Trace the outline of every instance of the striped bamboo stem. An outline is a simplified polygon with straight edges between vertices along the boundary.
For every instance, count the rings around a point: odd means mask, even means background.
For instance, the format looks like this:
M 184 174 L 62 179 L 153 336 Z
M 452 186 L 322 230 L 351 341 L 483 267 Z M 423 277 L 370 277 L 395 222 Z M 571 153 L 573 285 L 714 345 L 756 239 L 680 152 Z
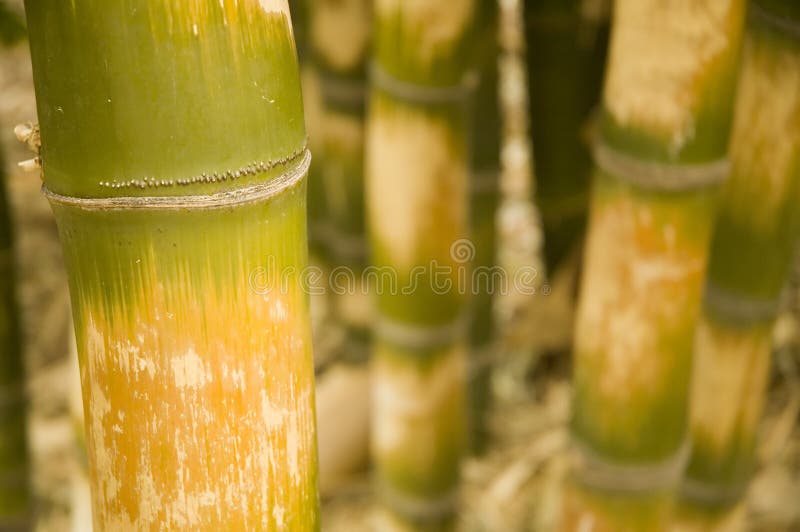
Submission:
M 300 273 L 307 261 L 305 182 L 308 164 L 296 52 L 286 0 L 157 1 L 29 0 L 26 5 L 41 133 L 44 188 L 56 216 L 68 272 L 82 384 L 94 525 L 97 530 L 186 529 L 198 530 L 310 530 L 319 529 L 312 359 L 308 307 Z
M 771 358 L 772 332 L 783 289 L 787 286 L 800 228 L 800 214 L 796 206 L 800 196 L 800 8 L 793 2 L 761 1 L 751 3 L 739 80 L 731 145 L 732 175 L 725 188 L 712 244 L 705 298 L 697 334 L 691 404 L 692 453 L 682 492 L 688 503 L 729 508 L 739 503 L 754 468 L 758 424 L 765 400 Z
M 458 485 L 460 459 L 466 443 L 466 390 L 465 279 L 469 269 L 468 216 L 467 104 L 470 91 L 468 74 L 473 60 L 470 51 L 476 5 L 470 0 L 417 2 L 406 0 L 381 0 L 375 4 L 374 59 L 367 131 L 366 186 L 371 253 L 371 273 L 375 274 L 377 312 L 372 365 L 373 406 L 372 445 L 379 488 L 386 503 L 407 518 L 438 524 L 452 512 Z
M 19 531 L 28 530 L 31 525 L 31 500 L 29 488 L 29 469 L 26 430 L 26 408 L 23 356 L 18 319 L 19 315 L 15 294 L 16 287 L 11 219 L 6 195 L 5 164 L 2 152 L 0 152 L 0 276 L 3 280 L 0 286 L 0 344 L 2 351 L 0 358 L 0 530 Z
M 609 31 L 609 2 L 605 0 L 525 0 L 527 51 L 531 118 L 531 134 L 535 152 L 536 196 L 545 230 L 545 255 L 547 272 L 555 272 L 564 259 L 573 251 L 584 230 L 588 205 L 591 163 L 588 134 L 590 115 L 599 102 Z
M 495 218 L 497 213 L 499 197 L 500 151 L 499 75 L 498 8 L 496 0 L 482 0 L 477 39 L 480 43 L 480 81 L 472 103 L 473 128 L 471 145 L 470 218 L 471 239 L 474 246 L 473 274 L 471 291 L 469 337 L 471 350 L 470 369 L 470 450 L 477 453 L 483 452 L 488 444 L 488 428 L 485 422 L 486 413 L 490 405 L 491 353 L 494 328 L 494 315 L 492 275 L 496 262 L 496 233 Z
M 734 84 L 745 10 L 743 0 L 660 1 L 622 0 L 616 3 L 598 143 L 595 147 L 596 172 L 590 212 L 589 226 L 576 327 L 572 435 L 582 461 L 577 476 L 599 489 L 644 493 L 660 491 L 677 483 L 686 455 L 688 395 L 694 327 L 699 313 L 712 224 L 718 197 L 718 183 L 728 174 L 726 155 Z

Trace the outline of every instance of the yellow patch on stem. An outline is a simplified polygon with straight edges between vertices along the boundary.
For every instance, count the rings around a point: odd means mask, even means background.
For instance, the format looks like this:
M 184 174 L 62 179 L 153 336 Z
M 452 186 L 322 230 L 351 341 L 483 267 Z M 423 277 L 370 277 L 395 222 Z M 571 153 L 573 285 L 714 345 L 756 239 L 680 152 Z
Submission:
M 368 217 L 371 229 L 391 255 L 395 266 L 409 268 L 421 257 L 447 265 L 452 262 L 449 252 L 452 243 L 464 237 L 468 221 L 466 208 L 467 172 L 465 157 L 458 151 L 456 134 L 451 123 L 428 114 L 424 108 L 378 100 L 372 107 L 368 126 L 366 168 Z M 420 256 L 420 247 L 423 240 L 433 238 L 439 245 Z
M 458 420 L 464 416 L 466 372 L 466 353 L 463 346 L 457 345 L 439 355 L 430 367 L 420 368 L 422 362 L 412 355 L 393 355 L 391 348 L 379 345 L 372 361 L 372 400 L 374 413 L 372 431 L 374 453 L 380 461 L 396 462 L 403 465 L 404 474 L 418 478 L 425 478 L 436 473 L 443 455 L 450 459 L 453 448 L 458 451 L 464 435 L 450 427 L 463 428 L 463 423 Z M 389 349 L 385 354 L 380 351 Z
M 284 530 L 302 518 L 306 524 L 316 502 L 313 368 L 303 295 L 282 293 L 259 294 L 246 289 L 234 294 L 226 293 L 208 278 L 200 290 L 185 279 L 180 286 L 169 285 L 150 271 L 147 286 L 156 287 L 152 292 L 137 294 L 115 305 L 85 298 L 75 306 L 93 496 L 94 524 L 101 530 Z M 248 287 L 247 278 L 237 286 Z M 143 263 L 152 264 L 152 256 Z
M 623 193 L 615 193 L 614 198 L 597 204 L 592 214 L 586 252 L 586 263 L 576 327 L 576 353 L 600 367 L 595 377 L 604 397 L 624 399 L 659 384 L 664 377 L 664 370 L 674 364 L 674 354 L 666 352 L 661 344 L 665 333 L 673 333 L 686 327 L 688 309 L 699 304 L 700 289 L 705 269 L 705 249 L 683 241 L 675 224 L 656 221 L 658 213 L 655 207 Z
M 312 41 L 316 50 L 335 70 L 344 71 L 356 68 L 364 59 L 369 41 L 371 20 L 370 11 L 370 2 L 366 0 L 316 0 L 312 14 L 311 33 Z
M 693 378 L 691 393 L 690 422 L 692 433 L 702 438 L 704 443 L 713 445 L 720 453 L 733 444 L 736 437 L 753 437 L 765 402 L 765 391 L 771 358 L 771 340 L 770 327 L 760 323 L 752 327 L 726 326 L 712 322 L 707 316 L 702 316 L 697 330 Z
M 709 80 L 712 65 L 721 61 L 732 51 L 732 38 L 737 35 L 742 11 L 742 0 L 618 0 L 615 5 L 609 66 L 604 93 L 605 106 L 618 123 L 625 127 L 640 128 L 667 138 L 676 152 L 694 137 L 695 119 L 701 94 Z
M 750 37 L 746 42 L 738 89 L 735 119 L 731 142 L 731 155 L 734 171 L 726 191 L 726 212 L 733 217 L 738 217 L 741 223 L 767 233 L 775 231 L 782 217 L 777 215 L 786 203 L 797 200 L 790 189 L 797 181 L 796 173 L 800 171 L 800 52 L 782 49 L 771 43 L 760 44 Z

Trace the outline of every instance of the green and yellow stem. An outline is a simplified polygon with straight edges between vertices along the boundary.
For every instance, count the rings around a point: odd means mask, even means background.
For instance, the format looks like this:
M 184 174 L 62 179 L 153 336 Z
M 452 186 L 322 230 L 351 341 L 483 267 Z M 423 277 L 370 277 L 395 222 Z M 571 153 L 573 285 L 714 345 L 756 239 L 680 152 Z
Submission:
M 367 127 L 366 191 L 371 253 L 370 279 L 377 292 L 377 312 L 372 367 L 373 404 L 372 436 L 373 456 L 383 500 L 397 512 L 413 520 L 436 524 L 455 510 L 460 461 L 466 442 L 466 337 L 464 323 L 472 248 L 469 242 L 469 199 L 467 134 L 471 37 L 478 6 L 472 0 L 415 2 L 407 0 L 381 0 L 375 3 L 374 66 Z
M 679 477 L 687 441 L 688 398 L 694 331 L 699 314 L 712 226 L 718 200 L 718 184 L 727 174 L 726 156 L 735 77 L 745 10 L 743 0 L 701 0 L 693 2 L 663 2 L 659 0 L 622 0 L 616 3 L 598 140 L 595 150 L 597 168 L 591 204 L 589 227 L 575 334 L 575 356 L 572 434 L 579 448 L 595 462 L 631 470 L 631 476 L 648 478 L 647 487 L 632 491 L 653 492 L 673 487 Z M 611 477 L 597 488 L 620 489 Z
M 754 469 L 758 423 L 763 409 L 771 359 L 772 331 L 782 292 L 787 285 L 800 227 L 800 218 L 796 206 L 800 196 L 800 10 L 787 3 L 754 2 L 751 9 L 737 94 L 735 119 L 731 143 L 732 176 L 725 188 L 711 250 L 707 292 L 697 335 L 691 405 L 692 454 L 684 485 L 686 504 L 705 505 L 725 509 L 738 504 Z
M 30 0 L 26 3 L 42 142 L 43 181 L 56 216 L 68 271 L 81 375 L 94 524 L 97 530 L 185 529 L 315 530 L 319 528 L 312 358 L 308 304 L 300 274 L 307 261 L 305 174 L 308 162 L 296 52 L 285 0 L 187 1 L 175 3 Z
M 19 313 L 15 295 L 16 287 L 11 219 L 5 191 L 5 161 L 0 151 L 0 279 L 0 344 L 2 351 L 0 358 L 0 530 L 19 531 L 27 530 L 31 525 L 31 500 L 29 488 L 29 469 L 26 430 L 26 403 L 23 355 L 20 334 Z
M 404 347 L 378 338 L 373 350 L 372 377 L 374 382 L 372 395 L 373 407 L 376 413 L 373 419 L 373 449 L 376 459 L 375 466 L 379 492 L 385 503 L 402 515 L 425 521 L 436 521 L 451 515 L 457 499 L 460 461 L 466 443 L 465 390 L 467 351 L 463 343 L 427 348 Z
M 525 0 L 526 34 L 531 116 L 531 132 L 534 149 L 536 180 L 536 199 L 544 224 L 546 268 L 550 272 L 555 272 L 564 259 L 573 251 L 584 230 L 588 205 L 591 168 L 588 132 L 591 112 L 599 102 L 609 31 L 608 1 L 604 0 L 572 0 L 564 1 L 542 0 Z

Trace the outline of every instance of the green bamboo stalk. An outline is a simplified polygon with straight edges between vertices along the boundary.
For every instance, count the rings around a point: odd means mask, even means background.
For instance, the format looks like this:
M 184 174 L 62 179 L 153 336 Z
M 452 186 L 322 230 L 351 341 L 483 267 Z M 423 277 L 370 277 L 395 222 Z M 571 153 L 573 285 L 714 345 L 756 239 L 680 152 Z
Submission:
M 800 215 L 796 207 L 800 194 L 800 8 L 793 3 L 756 1 L 751 5 L 736 102 L 736 115 L 731 142 L 732 176 L 725 189 L 712 244 L 707 289 L 695 347 L 695 363 L 691 405 L 692 454 L 683 488 L 687 503 L 729 508 L 739 503 L 755 466 L 755 452 L 758 424 L 765 400 L 771 358 L 772 332 L 782 292 L 787 285 L 800 228 Z
M 546 268 L 550 272 L 555 272 L 564 259 L 573 251 L 584 230 L 588 205 L 591 164 L 588 142 L 588 125 L 591 113 L 599 102 L 609 31 L 608 1 L 604 0 L 527 0 L 525 4 L 526 16 L 526 32 L 531 118 L 531 134 L 535 152 L 536 196 L 544 227 Z
M 27 530 L 31 525 L 31 499 L 29 487 L 29 464 L 26 431 L 26 405 L 23 357 L 18 319 L 19 315 L 15 294 L 16 287 L 13 248 L 12 229 L 8 203 L 6 197 L 5 161 L 0 150 L 0 279 L 0 344 L 2 351 L 0 358 L 0 530 L 19 531 Z
M 604 90 L 600 136 L 594 152 L 597 163 L 576 327 L 572 434 L 586 461 L 582 476 L 599 488 L 638 492 L 658 491 L 676 483 L 685 459 L 687 439 L 687 404 L 693 336 L 699 309 L 719 182 L 727 175 L 726 155 L 734 84 L 744 16 L 743 0 L 676 2 L 621 0 L 615 6 L 609 61 Z
M 320 163 L 316 160 L 322 149 L 322 96 L 320 92 L 319 74 L 313 60 L 313 53 L 309 37 L 310 15 L 310 0 L 289 0 L 293 30 L 298 51 L 304 107 L 304 116 L 309 139 L 308 144 L 309 150 L 315 154 L 315 160 L 309 170 L 307 201 L 309 241 L 309 251 L 312 262 L 325 263 L 327 259 L 326 232 L 327 215 L 324 183 Z
M 466 430 L 464 413 L 466 366 L 467 358 L 464 344 L 445 345 L 433 348 L 403 347 L 378 338 L 373 351 L 372 377 L 374 382 L 372 404 L 376 414 L 373 419 L 373 452 L 376 458 L 375 465 L 379 493 L 384 501 L 401 515 L 420 522 L 449 520 L 455 503 L 460 461 L 466 442 Z
M 348 0 L 344 2 L 328 0 L 314 0 L 312 4 L 311 37 L 315 66 L 319 74 L 322 103 L 319 164 L 326 203 L 325 208 L 327 215 L 325 232 L 329 258 L 333 267 L 348 267 L 352 278 L 359 279 L 367 260 L 365 227 L 364 192 L 364 127 L 366 87 L 366 65 L 369 49 L 371 25 L 371 4 L 366 0 Z M 345 354 L 347 358 L 364 361 L 366 354 L 369 323 L 366 293 L 361 286 L 347 287 L 334 297 L 335 317 L 345 328 L 347 335 Z
M 15 43 L 25 37 L 25 28 L 21 20 L 19 15 L 6 4 L 5 0 L 0 0 L 0 44 L 5 45 L 10 45 Z
M 366 188 L 372 271 L 375 275 L 377 310 L 372 384 L 375 398 L 372 425 L 373 456 L 383 500 L 405 517 L 436 524 L 453 512 L 458 484 L 458 465 L 465 446 L 466 376 L 463 366 L 467 339 L 464 330 L 466 279 L 472 249 L 465 239 L 469 235 L 468 198 L 467 107 L 469 92 L 469 72 L 473 59 L 470 51 L 476 5 L 468 0 L 417 2 L 405 0 L 381 0 L 375 4 L 374 63 L 367 129 Z
M 68 272 L 81 375 L 95 529 L 102 530 L 180 529 L 207 530 L 310 530 L 319 529 L 314 416 L 313 369 L 307 299 L 300 274 L 306 263 L 305 175 L 308 165 L 297 59 L 285 0 L 186 0 L 178 3 L 86 0 L 28 0 L 26 4 L 41 134 L 44 187 L 56 217 Z
M 488 280 L 496 264 L 496 232 L 495 221 L 499 199 L 500 153 L 500 130 L 498 57 L 499 53 L 498 30 L 498 8 L 496 0 L 483 0 L 480 4 L 481 9 L 477 39 L 480 43 L 480 81 L 472 105 L 472 119 L 474 124 L 471 147 L 470 217 L 471 239 L 475 248 L 473 279 L 481 279 L 487 282 L 475 282 L 471 290 L 469 338 L 471 349 L 470 392 L 470 447 L 473 452 L 481 453 L 485 450 L 489 435 L 485 417 L 490 405 L 491 351 L 494 329 L 493 288 Z

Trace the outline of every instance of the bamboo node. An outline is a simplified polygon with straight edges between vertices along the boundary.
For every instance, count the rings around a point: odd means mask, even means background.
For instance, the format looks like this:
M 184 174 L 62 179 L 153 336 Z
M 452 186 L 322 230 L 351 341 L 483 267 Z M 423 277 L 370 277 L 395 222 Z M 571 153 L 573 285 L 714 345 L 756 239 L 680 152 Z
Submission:
M 597 488 L 618 490 L 634 493 L 650 492 L 677 487 L 689 458 L 691 443 L 689 439 L 685 439 L 677 451 L 670 456 L 658 462 L 643 464 L 624 464 L 611 462 L 595 453 L 573 435 L 572 444 L 574 449 L 573 458 L 575 462 L 573 469 L 578 479 L 586 485 Z
M 705 163 L 672 163 L 648 161 L 622 153 L 601 142 L 596 142 L 593 148 L 594 161 L 600 169 L 629 184 L 643 189 L 670 192 L 679 192 L 710 187 L 718 185 L 725 180 L 730 173 L 730 163 L 727 157 Z
M 102 181 L 98 183 L 100 187 L 113 189 L 128 188 L 137 188 L 141 189 L 152 188 L 163 188 L 179 186 L 188 186 L 200 183 L 214 183 L 240 179 L 246 176 L 251 176 L 269 171 L 279 166 L 284 166 L 302 157 L 307 151 L 307 138 L 302 147 L 287 156 L 267 162 L 261 161 L 249 163 L 238 169 L 219 172 L 214 172 L 210 175 L 206 172 L 194 176 L 172 179 L 156 179 L 152 177 L 145 177 L 141 179 L 132 179 L 124 181 Z M 27 130 L 22 129 L 19 134 L 25 134 Z M 38 140 L 38 126 L 36 126 L 36 134 Z
M 282 174 L 268 181 L 230 190 L 204 195 L 162 196 L 146 196 L 89 198 L 61 195 L 50 190 L 43 184 L 42 191 L 51 204 L 89 211 L 129 210 L 137 209 L 150 210 L 218 209 L 268 200 L 287 190 L 292 189 L 304 179 L 307 174 L 311 159 L 311 153 L 306 149 L 302 154 L 302 159 Z M 147 189 L 145 181 L 136 181 L 138 187 Z M 120 188 L 120 183 L 111 183 L 110 188 Z
M 693 502 L 713 506 L 724 506 L 733 505 L 742 499 L 746 492 L 748 486 L 747 482 L 737 482 L 730 485 L 709 484 L 705 482 L 687 476 L 682 479 L 679 492 L 682 498 L 686 499 Z
M 451 86 L 428 86 L 407 82 L 396 78 L 380 66 L 376 61 L 370 64 L 370 80 L 373 85 L 393 96 L 412 102 L 426 104 L 437 104 L 464 101 L 471 97 L 478 85 L 479 77 L 475 71 L 468 71 L 459 83 Z
M 434 349 L 450 345 L 455 341 L 463 337 L 466 330 L 467 320 L 462 316 L 450 323 L 438 326 L 423 326 L 401 323 L 385 316 L 378 316 L 375 332 L 377 337 L 395 344 L 420 350 Z
M 737 295 L 717 285 L 711 281 L 707 281 L 704 296 L 704 305 L 716 315 L 727 320 L 747 324 L 770 321 L 776 317 L 785 299 L 785 294 L 773 299 L 767 299 Z

